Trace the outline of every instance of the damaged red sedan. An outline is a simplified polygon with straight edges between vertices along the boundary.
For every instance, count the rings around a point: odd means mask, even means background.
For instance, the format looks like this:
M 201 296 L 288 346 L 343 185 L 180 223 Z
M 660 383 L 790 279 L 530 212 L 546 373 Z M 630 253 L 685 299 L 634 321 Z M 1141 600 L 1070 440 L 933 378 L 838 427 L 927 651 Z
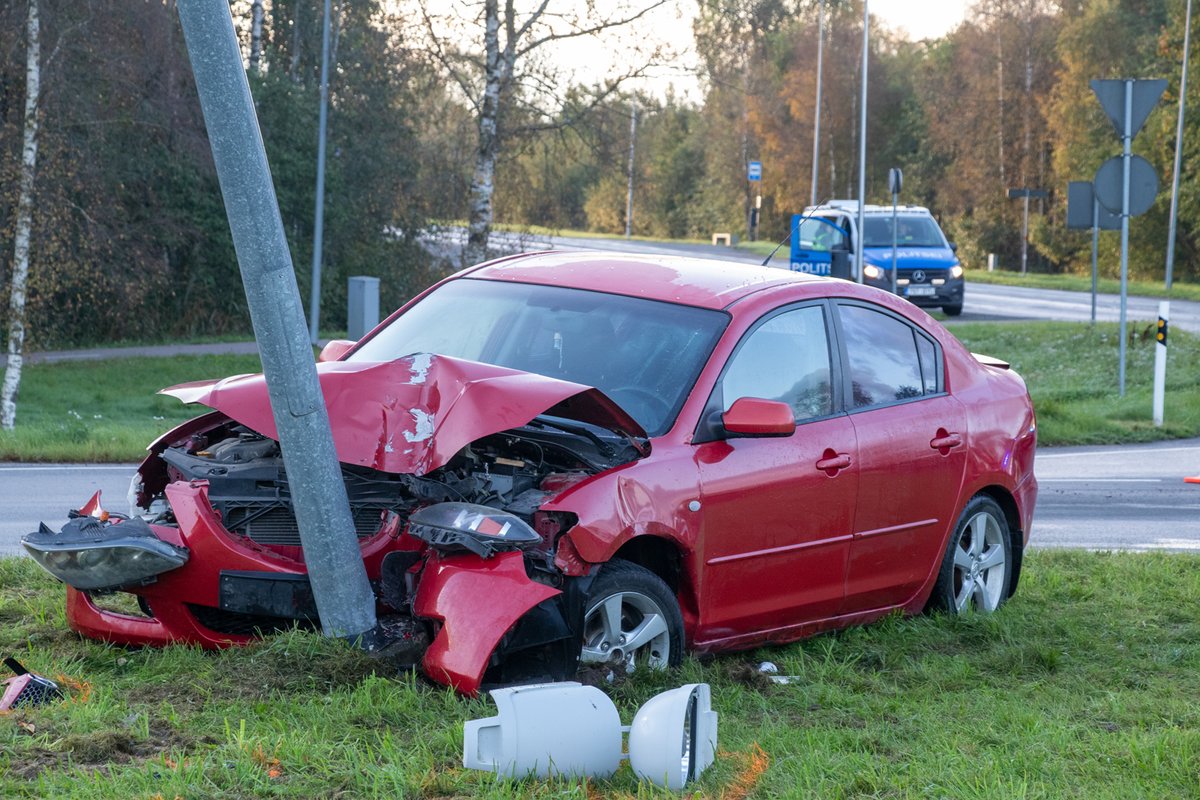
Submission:
M 624 667 L 676 665 L 686 648 L 704 653 L 781 642 L 902 612 L 993 610 L 1016 590 L 1038 488 L 1032 471 L 1037 429 L 1025 384 L 1005 363 L 970 353 L 925 312 L 888 293 L 842 281 L 723 262 L 595 254 L 520 255 L 467 269 L 425 291 L 357 343 L 331 343 L 318 369 L 362 552 L 392 649 L 432 678 L 471 694 L 486 684 L 571 677 L 581 666 Z M 224 646 L 317 618 L 264 379 L 256 375 L 174 387 L 166 393 L 213 409 L 153 442 L 133 484 L 131 515 L 109 514 L 91 502 L 57 532 L 45 526 L 23 540 L 34 558 L 68 585 L 68 623 L 83 635 L 126 644 Z M 135 594 L 141 615 L 104 609 L 103 595 L 117 591 Z

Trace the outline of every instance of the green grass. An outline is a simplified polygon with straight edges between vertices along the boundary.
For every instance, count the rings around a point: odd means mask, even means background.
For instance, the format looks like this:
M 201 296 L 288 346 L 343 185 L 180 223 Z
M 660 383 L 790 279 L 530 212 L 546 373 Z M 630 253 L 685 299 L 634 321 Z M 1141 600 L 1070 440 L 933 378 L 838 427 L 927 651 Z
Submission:
M 626 724 L 640 704 L 659 691 L 693 681 L 709 681 L 720 720 L 719 758 L 689 796 L 706 797 L 757 797 L 884 798 L 1190 798 L 1200 793 L 1200 668 L 1200 558 L 1184 555 L 1033 551 L 1016 597 L 994 616 L 900 618 L 783 647 L 686 662 L 678 671 L 643 675 L 609 688 Z M 585 788 L 574 781 L 502 781 L 460 767 L 463 721 L 495 713 L 489 699 L 463 699 L 408 674 L 395 675 L 349 647 L 305 633 L 284 634 L 253 647 L 210 653 L 188 648 L 128 650 L 79 639 L 64 627 L 61 587 L 26 559 L 0 559 L 0 651 L 14 652 L 34 671 L 69 679 L 72 701 L 0 717 L 0 795 L 7 798 L 294 797 L 673 797 L 637 783 L 629 768 Z M 791 685 L 767 684 L 753 669 L 764 658 L 799 680 Z M 758 747 L 770 763 L 759 777 L 746 769 Z
M 148 443 L 163 432 L 204 410 L 199 406 L 186 406 L 176 399 L 155 394 L 160 389 L 177 383 L 261 371 L 258 356 L 211 355 L 162 358 L 126 358 L 103 361 L 76 361 L 24 366 L 14 431 L 0 431 L 0 460 L 101 462 L 140 460 Z
M 1023 276 L 1016 272 L 970 269 L 965 272 L 966 281 L 971 282 L 1084 292 L 1091 293 L 1091 276 L 1056 274 L 1028 273 Z M 1163 281 L 1130 280 L 1128 284 L 1129 295 L 1168 298 Z M 1200 284 L 1173 282 L 1171 299 L 1200 301 Z M 1099 293 L 1118 294 L 1120 290 L 1119 280 L 1114 278 L 1101 278 L 1098 282 Z
M 1039 423 L 1039 444 L 1114 444 L 1200 436 L 1200 338 L 1177 329 L 1171 332 L 1163 428 L 1152 426 L 1154 342 L 1152 324 L 1143 322 L 1131 325 L 1126 368 L 1126 397 L 1118 397 L 1118 325 L 1098 324 L 1093 328 L 1085 323 L 1015 323 L 952 323 L 949 328 L 973 351 L 1008 360 L 1024 378 L 1032 396 Z

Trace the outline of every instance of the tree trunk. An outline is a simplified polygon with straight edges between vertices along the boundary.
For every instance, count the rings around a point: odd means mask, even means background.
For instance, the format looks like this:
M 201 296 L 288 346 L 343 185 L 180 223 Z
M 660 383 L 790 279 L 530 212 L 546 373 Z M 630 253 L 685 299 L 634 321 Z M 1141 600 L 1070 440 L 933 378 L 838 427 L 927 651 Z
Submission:
M 263 5 L 262 0 L 253 0 L 251 6 L 251 43 L 249 59 L 249 70 L 251 74 L 259 74 L 262 44 Z
M 16 403 L 23 362 L 26 296 L 28 279 L 34 184 L 37 150 L 38 118 L 37 114 L 40 90 L 39 21 L 37 0 L 28 0 L 27 38 L 26 94 L 20 187 L 15 230 L 14 264 L 12 276 L 9 315 L 8 359 L 2 386 L 0 390 L 0 429 L 12 430 L 15 422 Z
M 494 189 L 495 165 L 498 149 L 498 121 L 502 80 L 502 63 L 499 42 L 499 17 L 498 0 L 485 0 L 485 45 L 485 85 L 478 121 L 478 139 L 475 166 L 469 191 L 470 205 L 467 243 L 463 255 L 463 265 L 467 266 L 486 260 L 488 242 L 493 215 L 492 197 Z

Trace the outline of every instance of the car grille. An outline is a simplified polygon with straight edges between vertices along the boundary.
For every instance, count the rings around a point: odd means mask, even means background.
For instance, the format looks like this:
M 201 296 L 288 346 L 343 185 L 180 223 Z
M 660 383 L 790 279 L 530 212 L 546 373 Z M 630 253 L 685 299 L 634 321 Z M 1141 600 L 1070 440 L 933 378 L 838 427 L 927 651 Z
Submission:
M 229 635 L 254 635 L 276 633 L 298 627 L 312 630 L 315 626 L 312 621 L 270 616 L 239 613 L 201 605 L 187 604 L 188 609 L 202 626 L 214 632 Z
M 289 507 L 277 505 L 267 506 L 227 506 L 223 511 L 224 525 L 232 532 L 245 536 L 258 543 L 265 545 L 302 546 L 295 516 Z M 351 509 L 356 534 L 359 539 L 370 537 L 380 529 L 383 509 L 379 507 L 359 507 Z

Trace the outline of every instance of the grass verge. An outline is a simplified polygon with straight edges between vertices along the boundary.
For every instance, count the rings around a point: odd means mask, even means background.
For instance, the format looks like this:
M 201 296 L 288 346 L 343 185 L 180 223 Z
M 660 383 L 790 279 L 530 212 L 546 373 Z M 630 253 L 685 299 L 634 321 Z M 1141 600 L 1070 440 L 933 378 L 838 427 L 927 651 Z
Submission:
M 795 644 L 701 661 L 690 657 L 678 672 L 639 675 L 610 689 L 625 722 L 650 695 L 685 682 L 709 681 L 720 718 L 720 757 L 691 795 L 709 798 L 781 797 L 1132 798 L 1187 797 L 1200 793 L 1200 706 L 1191 701 L 1200 690 L 1200 557 L 1182 555 L 1033 551 L 1015 599 L 993 616 L 900 618 Z M 80 639 L 65 629 L 61 587 L 26 558 L 0 562 L 0 649 L 15 653 L 34 671 L 67 679 L 70 702 L 0 716 L 0 796 L 11 798 L 290 797 L 673 797 L 639 785 L 627 767 L 605 782 L 503 781 L 461 768 L 462 722 L 495 713 L 489 700 L 461 698 L 410 675 L 388 674 L 360 652 L 310 634 L 286 633 L 255 646 L 214 653 L 183 647 L 129 650 Z M 789 686 L 766 683 L 753 667 L 766 658 L 799 680 Z M 760 775 L 753 762 L 760 747 L 770 763 Z
M 0 460 L 96 462 L 141 460 L 149 442 L 168 429 L 200 413 L 202 409 L 156 393 L 159 389 L 179 383 L 261 371 L 258 355 L 211 355 L 162 358 L 127 358 L 104 361 L 83 361 L 25 365 L 14 431 L 0 431 Z
M 1118 396 L 1119 332 L 1116 323 L 1091 325 L 1084 323 L 950 323 L 950 330 L 974 352 L 984 353 L 1009 361 L 1025 380 L 1034 402 L 1039 424 L 1039 444 L 1117 444 L 1200 436 L 1200 338 L 1180 330 L 1171 331 L 1163 428 L 1156 428 L 1152 421 L 1153 370 L 1155 341 L 1153 324 L 1143 322 L 1130 326 L 1126 371 L 1126 396 Z

